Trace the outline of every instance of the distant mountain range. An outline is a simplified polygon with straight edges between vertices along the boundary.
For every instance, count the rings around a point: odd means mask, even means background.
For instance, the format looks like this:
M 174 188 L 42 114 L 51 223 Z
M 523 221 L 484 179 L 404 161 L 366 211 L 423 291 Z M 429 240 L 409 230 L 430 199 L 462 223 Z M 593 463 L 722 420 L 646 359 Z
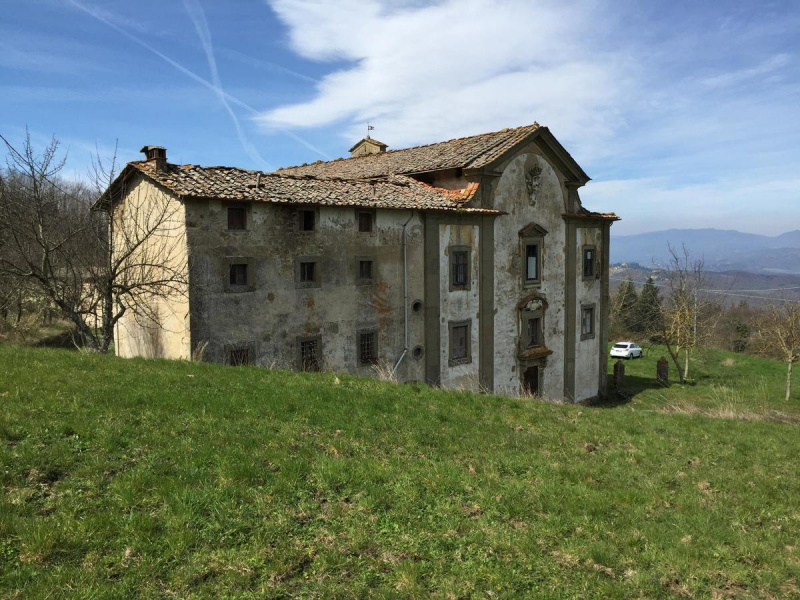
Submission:
M 684 244 L 694 258 L 704 258 L 705 268 L 710 271 L 745 271 L 755 273 L 782 274 L 800 274 L 800 230 L 791 231 L 774 237 L 745 233 L 733 230 L 701 229 L 672 229 L 627 236 L 613 236 L 611 242 L 611 263 L 638 263 L 645 267 L 651 267 L 654 263 L 664 265 L 669 262 L 669 244 L 680 252 Z

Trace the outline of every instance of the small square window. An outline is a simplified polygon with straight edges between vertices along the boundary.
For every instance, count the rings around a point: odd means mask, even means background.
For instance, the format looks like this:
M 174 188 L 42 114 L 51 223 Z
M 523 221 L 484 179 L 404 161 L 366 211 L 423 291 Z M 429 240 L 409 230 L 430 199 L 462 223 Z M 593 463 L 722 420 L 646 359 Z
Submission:
M 318 336 L 314 338 L 302 339 L 299 342 L 300 365 L 301 371 L 321 371 L 321 354 L 320 350 L 321 340 Z
M 245 207 L 228 207 L 227 211 L 228 225 L 228 230 L 237 231 L 242 231 L 247 229 L 247 211 Z
M 358 265 L 358 278 L 363 281 L 371 281 L 373 278 L 373 260 L 359 260 Z
M 374 364 L 377 360 L 377 336 L 375 331 L 359 332 L 359 361 L 361 365 L 365 365 Z
M 583 278 L 591 278 L 595 277 L 596 253 L 596 249 L 593 247 L 585 247 L 583 251 Z
M 316 276 L 316 262 L 300 262 L 300 283 L 314 283 L 316 280 L 315 276 Z
M 246 286 L 249 284 L 248 279 L 248 263 L 231 263 L 229 270 L 229 285 L 234 286 Z
M 594 337 L 595 329 L 595 307 L 593 306 L 582 306 L 581 311 L 581 339 L 588 339 Z
M 525 276 L 526 282 L 538 282 L 540 279 L 540 248 L 539 244 L 525 244 Z
M 310 210 L 306 209 L 302 209 L 298 211 L 299 225 L 299 231 L 314 231 L 316 222 L 316 211 L 312 209 Z
M 311 288 L 320 287 L 321 283 L 321 266 L 320 262 L 321 258 L 318 256 L 302 256 L 295 258 L 295 279 L 297 287 L 302 288 Z
M 358 231 L 364 233 L 368 233 L 373 231 L 374 213 L 367 211 L 360 211 L 357 213 L 358 221 Z
M 459 290 L 466 290 L 470 289 L 470 249 L 467 247 L 450 247 L 450 291 Z
M 231 348 L 227 354 L 227 364 L 233 366 L 239 366 L 252 365 L 250 348 Z

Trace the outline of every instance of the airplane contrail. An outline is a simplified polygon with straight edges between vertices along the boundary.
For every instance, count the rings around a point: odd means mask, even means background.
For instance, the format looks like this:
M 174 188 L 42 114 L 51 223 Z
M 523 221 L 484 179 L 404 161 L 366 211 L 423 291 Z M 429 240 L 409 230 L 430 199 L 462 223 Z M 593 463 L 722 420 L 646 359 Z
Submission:
M 232 104 L 240 107 L 254 115 L 259 115 L 259 111 L 232 95 L 220 89 L 210 82 L 174 60 L 143 40 L 122 28 L 77 0 L 68 0 L 70 4 L 123 35 L 130 40 L 154 54 L 188 77 L 218 94 L 222 95 Z M 312 151 L 326 159 L 330 160 L 332 157 L 298 135 L 288 130 L 277 129 L 282 133 Z
M 269 170 L 273 170 L 266 162 L 246 136 L 240 125 L 238 117 L 230 105 L 223 89 L 216 62 L 210 31 L 203 7 L 198 0 L 183 0 L 184 7 L 192 20 L 207 58 L 212 77 L 212 82 L 219 98 L 234 124 L 241 145 L 252 159 L 266 166 Z

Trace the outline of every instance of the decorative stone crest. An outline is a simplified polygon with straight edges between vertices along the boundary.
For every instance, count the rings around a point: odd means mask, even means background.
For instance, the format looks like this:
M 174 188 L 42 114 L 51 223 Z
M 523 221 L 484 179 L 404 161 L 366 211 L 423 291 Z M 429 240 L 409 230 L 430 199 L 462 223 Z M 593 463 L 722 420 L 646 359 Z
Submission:
M 542 168 L 538 165 L 536 165 L 527 171 L 526 176 L 525 174 L 527 190 L 529 197 L 530 204 L 535 206 L 535 201 L 540 185 L 542 174 Z

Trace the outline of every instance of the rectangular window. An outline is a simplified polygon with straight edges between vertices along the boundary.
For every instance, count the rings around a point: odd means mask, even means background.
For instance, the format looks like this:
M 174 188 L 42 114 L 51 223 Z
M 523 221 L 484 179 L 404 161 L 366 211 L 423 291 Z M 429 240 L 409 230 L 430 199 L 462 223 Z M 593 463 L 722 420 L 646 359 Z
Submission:
M 594 337 L 595 325 L 595 309 L 594 304 L 590 306 L 582 306 L 581 311 L 581 339 L 588 339 Z
M 376 332 L 373 331 L 359 332 L 359 361 L 361 365 L 367 365 L 374 364 L 377 360 L 377 339 Z
M 534 347 L 542 345 L 541 324 L 541 317 L 534 317 L 527 320 L 527 347 Z
M 300 209 L 298 213 L 299 231 L 314 231 L 316 222 L 316 211 L 313 209 Z
M 229 270 L 229 286 L 245 286 L 249 285 L 248 278 L 248 263 L 231 263 Z
M 318 256 L 302 256 L 295 258 L 295 279 L 297 288 L 307 288 L 320 287 L 322 274 L 321 269 L 321 258 Z
M 316 264 L 315 262 L 300 262 L 300 283 L 313 283 L 317 280 L 315 279 L 316 274 L 315 270 Z
M 373 228 L 374 214 L 369 211 L 357 211 L 358 224 L 358 228 L 359 232 L 366 233 L 372 232 Z
M 233 348 L 228 351 L 227 358 L 227 364 L 233 366 L 243 366 L 252 364 L 251 361 L 250 348 Z
M 300 366 L 302 371 L 321 371 L 321 338 L 315 337 L 316 338 L 301 339 L 299 342 Z
M 540 279 L 540 266 L 539 262 L 540 254 L 540 248 L 539 244 L 525 244 L 525 276 L 526 282 L 538 282 Z
M 470 249 L 465 247 L 452 247 L 450 250 L 450 291 L 470 289 L 470 259 Z
M 451 322 L 449 325 L 449 362 L 450 366 L 467 363 L 471 362 L 471 321 L 464 321 L 460 322 Z
M 373 278 L 373 260 L 358 260 L 358 278 L 362 281 L 371 281 Z
M 583 251 L 583 278 L 591 278 L 595 277 L 596 248 L 592 247 L 585 247 Z
M 237 231 L 242 231 L 247 229 L 247 209 L 244 207 L 228 207 L 227 211 L 228 225 L 228 230 Z

